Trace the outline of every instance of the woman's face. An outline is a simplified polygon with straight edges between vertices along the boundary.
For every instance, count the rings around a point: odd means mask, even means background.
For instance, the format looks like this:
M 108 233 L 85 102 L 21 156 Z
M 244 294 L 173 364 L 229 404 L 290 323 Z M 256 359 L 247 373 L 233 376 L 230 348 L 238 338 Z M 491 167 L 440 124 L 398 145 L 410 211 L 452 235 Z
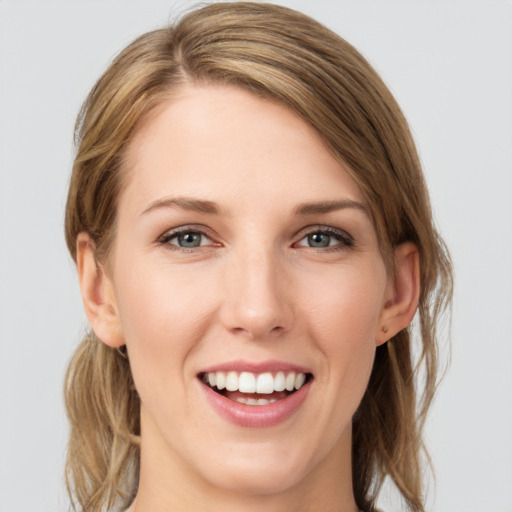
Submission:
M 291 111 L 235 88 L 188 86 L 144 123 L 135 136 L 126 156 L 127 185 L 119 198 L 118 227 L 108 266 L 116 314 L 142 404 L 142 465 L 151 462 L 178 481 L 190 476 L 199 485 L 257 493 L 282 491 L 312 478 L 322 478 L 336 468 L 350 472 L 351 420 L 367 385 L 382 324 L 382 314 L 389 290 L 387 275 L 367 205 L 356 183 L 331 155 L 313 129 Z

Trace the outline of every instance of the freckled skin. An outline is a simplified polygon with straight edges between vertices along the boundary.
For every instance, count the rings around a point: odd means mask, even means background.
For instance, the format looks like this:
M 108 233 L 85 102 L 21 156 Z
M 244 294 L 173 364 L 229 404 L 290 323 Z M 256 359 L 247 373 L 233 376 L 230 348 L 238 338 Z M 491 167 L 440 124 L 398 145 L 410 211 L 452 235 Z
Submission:
M 376 233 L 369 216 L 357 208 L 344 208 L 324 214 L 296 215 L 293 210 L 301 203 L 346 200 L 365 203 L 359 187 L 327 150 L 313 129 L 289 110 L 231 87 L 187 87 L 144 125 L 136 135 L 128 152 L 128 183 L 120 198 L 117 235 L 109 263 L 120 328 L 128 349 L 136 386 L 142 401 L 142 465 L 137 511 L 152 510 L 225 510 L 299 510 L 339 510 L 356 510 L 351 489 L 351 419 L 362 397 L 370 375 L 388 286 L 387 273 L 378 248 Z M 209 365 L 240 359 L 254 361 L 281 360 L 309 368 L 314 377 L 308 397 L 298 412 L 283 423 L 269 428 L 242 428 L 223 419 L 209 406 L 196 374 Z M 220 214 L 191 211 L 178 207 L 161 207 L 142 214 L 149 205 L 164 197 L 185 197 L 216 202 Z M 312 247 L 308 235 L 330 228 L 351 235 L 353 247 L 331 235 L 329 247 Z M 179 227 L 201 233 L 201 245 L 183 250 L 177 237 L 163 236 Z

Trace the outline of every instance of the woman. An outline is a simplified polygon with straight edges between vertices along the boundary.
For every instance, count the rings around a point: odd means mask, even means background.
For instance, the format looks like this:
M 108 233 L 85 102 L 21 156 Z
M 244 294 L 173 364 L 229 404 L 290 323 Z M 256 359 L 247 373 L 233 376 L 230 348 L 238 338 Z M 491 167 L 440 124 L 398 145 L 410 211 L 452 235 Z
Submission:
M 122 52 L 96 84 L 83 107 L 77 123 L 77 151 L 67 203 L 65 237 L 77 266 L 85 309 L 92 328 L 71 361 L 66 382 L 66 398 L 71 427 L 67 471 L 69 492 L 80 510 L 97 511 L 117 506 L 135 512 L 166 510 L 373 510 L 384 477 L 391 476 L 411 512 L 424 510 L 421 480 L 421 430 L 436 384 L 436 321 L 451 298 L 451 265 L 433 223 L 427 192 L 410 132 L 396 102 L 369 64 L 346 42 L 306 16 L 283 7 L 249 3 L 220 3 L 191 12 L 175 25 L 143 35 Z M 414 341 L 409 325 L 417 310 Z

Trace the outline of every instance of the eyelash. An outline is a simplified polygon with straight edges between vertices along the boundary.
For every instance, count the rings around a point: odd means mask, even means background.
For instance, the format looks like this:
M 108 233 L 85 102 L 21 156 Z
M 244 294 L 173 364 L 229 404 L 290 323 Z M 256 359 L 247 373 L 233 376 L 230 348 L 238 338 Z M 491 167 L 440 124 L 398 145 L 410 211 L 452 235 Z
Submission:
M 201 247 L 205 247 L 203 244 L 196 247 L 191 247 L 189 248 L 170 243 L 170 241 L 182 235 L 191 234 L 196 234 L 212 240 L 213 237 L 208 230 L 201 226 L 188 225 L 179 227 L 165 233 L 157 240 L 158 243 L 165 246 L 170 249 L 175 251 L 187 253 L 193 252 Z M 206 247 L 217 246 L 221 244 L 215 243 L 206 245 Z
M 344 231 L 335 228 L 322 226 L 311 226 L 303 230 L 298 241 L 293 244 L 294 247 L 303 247 L 309 249 L 318 250 L 324 252 L 341 251 L 355 247 L 355 241 L 351 235 Z M 220 243 L 215 243 L 190 247 L 183 247 L 176 244 L 170 244 L 171 240 L 175 239 L 181 235 L 191 234 L 203 236 L 212 241 L 213 237 L 211 233 L 202 226 L 189 225 L 176 228 L 163 234 L 157 241 L 161 245 L 167 246 L 170 250 L 187 253 L 193 252 L 202 247 L 220 246 Z M 303 240 L 310 236 L 318 234 L 325 235 L 333 238 L 339 242 L 338 244 L 325 247 L 314 247 L 297 245 Z
M 319 250 L 324 252 L 337 251 L 341 251 L 355 247 L 355 240 L 351 235 L 344 231 L 332 227 L 318 226 L 312 226 L 307 228 L 307 231 L 303 230 L 301 237 L 294 245 L 295 246 L 304 239 L 310 236 L 319 234 L 328 236 L 340 242 L 334 246 L 320 247 L 317 248 L 308 246 L 302 246 L 310 249 Z

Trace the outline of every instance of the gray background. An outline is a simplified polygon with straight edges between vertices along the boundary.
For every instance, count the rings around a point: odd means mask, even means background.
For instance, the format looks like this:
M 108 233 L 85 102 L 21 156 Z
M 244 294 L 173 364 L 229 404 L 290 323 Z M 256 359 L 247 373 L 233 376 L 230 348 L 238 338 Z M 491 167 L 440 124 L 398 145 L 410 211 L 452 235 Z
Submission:
M 437 474 L 436 493 L 432 481 L 428 493 L 429 508 L 436 512 L 512 512 L 512 142 L 512 4 L 508 1 L 356 0 L 332 1 L 291 0 L 279 2 L 315 16 L 356 46 L 382 74 L 410 120 L 423 160 L 438 224 L 453 253 L 457 282 L 452 329 L 452 365 L 440 388 L 427 428 L 427 439 Z M 61 391 L 66 364 L 85 327 L 74 267 L 66 251 L 63 236 L 63 209 L 72 158 L 72 125 L 81 101 L 114 54 L 140 33 L 165 23 L 170 14 L 192 5 L 188 2 L 109 0 L 0 0 L 0 512 L 67 510 L 62 474 L 67 430 Z M 389 512 L 400 509 L 391 491 L 384 492 L 382 504 Z

